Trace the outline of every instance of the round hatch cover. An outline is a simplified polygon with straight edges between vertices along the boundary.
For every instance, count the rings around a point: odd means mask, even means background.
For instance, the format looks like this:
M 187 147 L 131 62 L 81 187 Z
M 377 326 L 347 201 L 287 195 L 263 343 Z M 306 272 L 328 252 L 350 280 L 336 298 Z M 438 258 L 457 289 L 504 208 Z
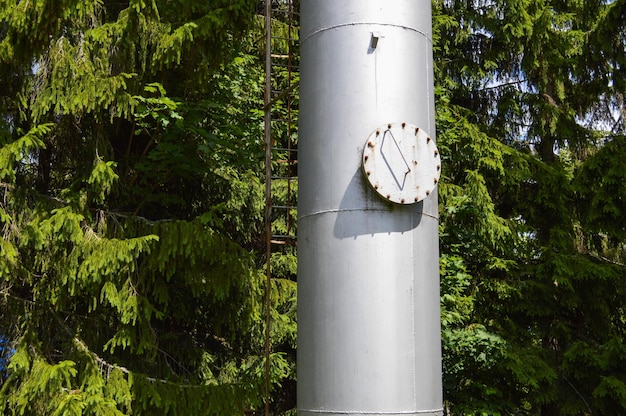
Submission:
M 439 153 L 434 142 L 427 132 L 410 123 L 391 123 L 379 127 L 369 136 L 364 147 L 362 166 L 368 181 L 376 192 L 385 199 L 398 204 L 407 204 L 419 202 L 428 196 L 435 188 L 440 178 L 441 162 Z

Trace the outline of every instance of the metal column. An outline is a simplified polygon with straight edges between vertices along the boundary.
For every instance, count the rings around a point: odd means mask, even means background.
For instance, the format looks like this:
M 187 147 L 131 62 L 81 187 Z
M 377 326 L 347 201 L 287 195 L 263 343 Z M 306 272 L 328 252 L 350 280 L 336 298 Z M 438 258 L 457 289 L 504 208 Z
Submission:
M 442 415 L 438 247 L 438 217 L 436 188 L 421 202 L 405 205 L 392 203 L 379 197 L 367 182 L 361 166 L 366 139 L 379 126 L 389 123 L 411 123 L 435 136 L 430 0 L 301 0 L 301 78 L 300 91 L 298 243 L 298 412 L 300 416 L 347 415 Z

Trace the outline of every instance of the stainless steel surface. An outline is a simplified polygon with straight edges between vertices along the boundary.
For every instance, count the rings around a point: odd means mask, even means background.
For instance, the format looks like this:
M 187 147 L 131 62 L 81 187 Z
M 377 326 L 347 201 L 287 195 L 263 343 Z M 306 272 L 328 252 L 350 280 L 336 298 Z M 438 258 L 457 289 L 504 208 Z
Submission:
M 301 0 L 301 75 L 299 148 L 298 299 L 298 415 L 442 415 L 438 257 L 438 219 L 436 190 L 420 202 L 408 205 L 393 204 L 378 197 L 362 173 L 363 148 L 370 133 L 380 125 L 393 121 L 406 121 L 426 130 L 435 140 L 430 0 Z

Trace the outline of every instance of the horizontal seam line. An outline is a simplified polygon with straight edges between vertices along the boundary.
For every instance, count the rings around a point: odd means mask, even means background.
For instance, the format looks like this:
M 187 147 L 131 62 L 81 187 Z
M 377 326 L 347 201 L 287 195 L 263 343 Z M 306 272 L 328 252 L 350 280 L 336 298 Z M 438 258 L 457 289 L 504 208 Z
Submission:
M 353 22 L 351 23 L 344 23 L 322 28 L 318 29 L 302 38 L 300 41 L 301 44 L 310 38 L 318 34 L 329 30 L 343 27 L 354 26 L 372 25 L 375 26 L 383 26 L 400 28 L 412 31 L 422 35 L 428 39 L 432 44 L 432 38 L 427 34 L 415 28 L 410 27 L 406 26 L 387 23 L 360 22 Z
M 336 209 L 324 210 L 311 213 L 307 214 L 299 215 L 298 219 L 303 219 L 309 217 L 317 216 L 323 214 L 330 213 L 351 212 L 360 211 L 379 212 L 383 212 L 387 213 L 391 211 L 379 209 L 368 209 L 356 208 L 354 209 Z M 435 220 L 439 220 L 439 217 L 434 215 L 422 212 L 418 214 L 435 219 Z
M 443 408 L 428 410 L 417 410 L 403 411 L 387 412 L 365 411 L 343 411 L 335 410 L 313 409 L 305 409 L 299 408 L 298 411 L 314 413 L 330 413 L 335 414 L 356 415 L 360 414 L 367 415 L 400 415 L 421 414 L 441 412 L 443 411 Z

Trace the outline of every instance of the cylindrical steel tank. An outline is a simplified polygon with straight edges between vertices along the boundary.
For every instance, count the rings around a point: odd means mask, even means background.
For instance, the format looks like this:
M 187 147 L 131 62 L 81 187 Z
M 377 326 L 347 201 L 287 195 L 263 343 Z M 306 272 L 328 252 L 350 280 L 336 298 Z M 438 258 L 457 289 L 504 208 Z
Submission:
M 300 416 L 349 415 L 442 415 L 442 402 L 438 248 L 438 217 L 436 188 L 419 203 L 396 204 L 383 199 L 369 185 L 361 166 L 367 138 L 377 127 L 391 123 L 412 123 L 435 137 L 430 0 L 301 0 L 301 65 L 299 145 L 298 268 L 298 412 Z

